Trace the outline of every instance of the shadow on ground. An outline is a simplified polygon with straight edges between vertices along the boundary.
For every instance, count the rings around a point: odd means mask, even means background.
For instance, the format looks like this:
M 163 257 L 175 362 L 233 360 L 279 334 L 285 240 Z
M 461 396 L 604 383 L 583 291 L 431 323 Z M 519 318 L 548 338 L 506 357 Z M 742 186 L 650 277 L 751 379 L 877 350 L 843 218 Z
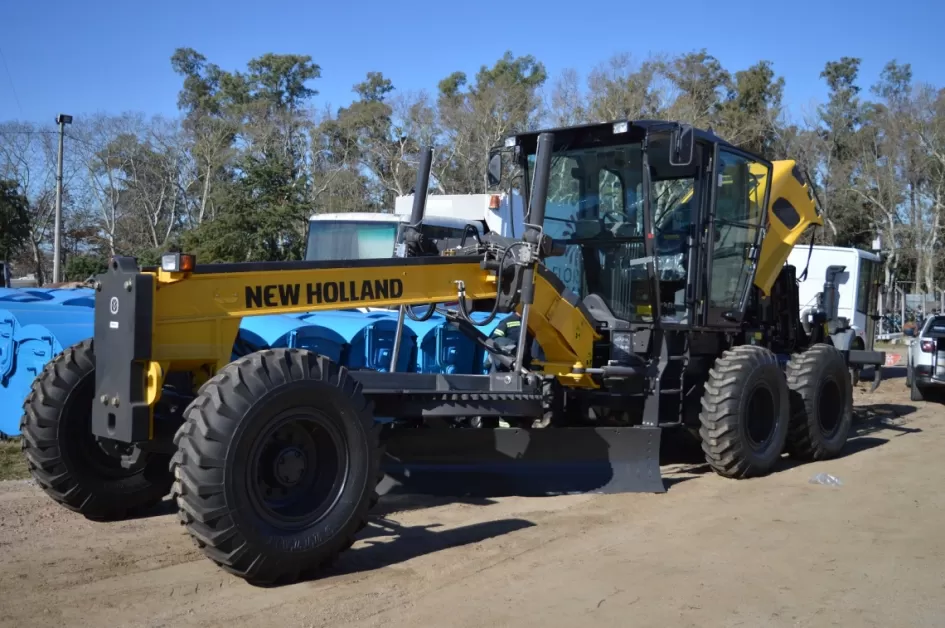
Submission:
M 382 516 L 372 519 L 370 524 L 359 536 L 359 540 L 366 543 L 342 554 L 335 566 L 324 576 L 349 574 L 373 570 L 401 563 L 420 556 L 452 548 L 476 543 L 535 526 L 534 522 L 516 518 L 485 522 L 437 531 L 441 524 L 407 526 Z
M 392 494 L 382 496 L 377 504 L 371 511 L 372 516 L 385 517 L 392 514 L 432 508 L 453 504 L 457 504 L 482 507 L 492 505 L 496 503 L 495 499 L 475 497 L 457 497 L 417 494 Z
M 911 428 L 906 426 L 908 416 L 917 411 L 916 406 L 904 404 L 884 403 L 854 406 L 853 429 L 851 441 L 869 434 L 884 430 L 896 432 L 898 437 L 904 434 L 918 433 L 923 430 L 916 428 Z
M 156 505 L 146 510 L 142 510 L 130 513 L 128 520 L 144 519 L 174 514 L 178 513 L 178 506 L 174 499 L 170 496 L 166 496 L 163 500 Z
M 920 428 L 907 427 L 907 417 L 917 410 L 916 406 L 903 404 L 881 403 L 855 406 L 853 410 L 853 424 L 849 440 L 837 459 L 845 458 L 880 446 L 888 442 L 889 438 L 878 437 L 873 434 L 885 431 L 893 432 L 895 437 L 923 432 Z M 670 467 L 664 475 L 664 483 L 667 489 L 676 484 L 690 480 L 712 472 L 711 468 L 706 462 L 699 442 L 681 430 L 664 432 L 660 457 L 663 467 Z M 785 454 L 774 472 L 782 472 L 808 463 L 795 460 Z
M 883 381 L 904 378 L 906 374 L 906 370 L 905 366 L 895 366 L 893 367 L 884 367 L 882 370 L 882 377 Z

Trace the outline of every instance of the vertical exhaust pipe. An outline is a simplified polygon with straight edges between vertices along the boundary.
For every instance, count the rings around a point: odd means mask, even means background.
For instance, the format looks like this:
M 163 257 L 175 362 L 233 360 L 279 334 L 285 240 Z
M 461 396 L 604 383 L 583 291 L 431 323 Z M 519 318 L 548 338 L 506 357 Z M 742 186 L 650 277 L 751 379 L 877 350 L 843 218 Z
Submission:
M 528 226 L 525 237 L 528 241 L 530 234 L 536 243 L 544 220 L 550 175 L 550 171 L 553 151 L 554 133 L 545 132 L 538 136 L 534 178 L 530 197 L 531 201 L 528 211 Z
M 403 231 L 405 250 L 405 255 L 410 256 L 412 250 L 420 248 L 422 235 L 421 230 L 429 184 L 430 173 L 432 165 L 432 147 L 422 147 L 416 178 L 412 208 L 409 223 Z M 400 305 L 394 342 L 391 354 L 390 373 L 396 372 L 401 348 L 406 306 Z
M 545 214 L 554 141 L 554 135 L 550 133 L 541 133 L 538 137 L 534 176 L 523 240 L 530 245 L 539 246 Z M 528 322 L 530 307 L 534 300 L 535 263 L 533 261 L 523 274 L 521 292 L 522 311 L 521 322 L 522 329 L 516 349 L 516 356 L 514 369 L 516 373 L 522 372 L 528 334 Z
M 432 147 L 422 147 L 418 168 L 409 227 L 413 227 L 418 230 L 423 219 L 424 215 L 426 198 L 428 192 L 429 180 L 432 163 Z

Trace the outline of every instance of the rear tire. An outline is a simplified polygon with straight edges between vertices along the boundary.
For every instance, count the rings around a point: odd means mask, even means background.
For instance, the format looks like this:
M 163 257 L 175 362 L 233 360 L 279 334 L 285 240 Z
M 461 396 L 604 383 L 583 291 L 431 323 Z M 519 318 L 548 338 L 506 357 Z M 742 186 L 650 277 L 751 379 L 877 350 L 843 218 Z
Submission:
M 852 387 L 849 377 L 849 369 L 841 353 L 831 345 L 815 344 L 806 351 L 792 357 L 787 369 L 787 379 L 791 394 L 791 425 L 787 442 L 787 450 L 791 457 L 802 460 L 820 460 L 836 457 L 846 444 L 852 424 Z
M 167 468 L 169 456 L 150 454 L 120 443 L 95 437 L 91 431 L 91 413 L 95 390 L 95 360 L 93 340 L 89 339 L 67 349 L 50 361 L 35 380 L 24 404 L 24 414 L 21 421 L 22 447 L 32 477 L 47 495 L 63 506 L 93 520 L 119 520 L 151 508 L 170 492 L 173 477 Z
M 769 473 L 780 457 L 784 446 L 789 420 L 788 391 L 784 376 L 774 354 L 769 350 L 758 346 L 742 345 L 726 351 L 718 358 L 710 371 L 702 401 L 700 436 L 706 460 L 717 474 L 731 478 L 743 478 L 760 476 Z
M 205 384 L 185 413 L 185 422 L 174 438 L 179 450 L 171 463 L 177 480 L 173 486 L 183 524 L 207 556 L 225 570 L 258 585 L 285 584 L 312 577 L 354 542 L 355 535 L 366 525 L 369 509 L 376 501 L 375 489 L 380 476 L 379 428 L 375 427 L 371 406 L 345 368 L 306 350 L 276 349 L 253 353 L 228 365 Z
M 910 401 L 926 401 L 926 391 L 921 387 L 917 384 L 913 375 L 913 378 L 910 387 Z

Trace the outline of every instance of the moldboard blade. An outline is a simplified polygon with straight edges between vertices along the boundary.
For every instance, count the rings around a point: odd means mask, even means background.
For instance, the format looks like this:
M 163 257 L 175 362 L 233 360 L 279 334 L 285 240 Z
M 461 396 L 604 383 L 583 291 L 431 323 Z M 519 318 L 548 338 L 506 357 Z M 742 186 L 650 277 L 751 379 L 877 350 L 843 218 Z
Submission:
M 552 428 L 529 430 L 510 428 L 484 429 L 416 428 L 395 428 L 389 431 L 383 465 L 386 476 L 378 486 L 378 493 L 490 497 L 514 495 L 529 496 L 581 493 L 665 492 L 659 468 L 660 429 L 638 427 L 588 428 Z

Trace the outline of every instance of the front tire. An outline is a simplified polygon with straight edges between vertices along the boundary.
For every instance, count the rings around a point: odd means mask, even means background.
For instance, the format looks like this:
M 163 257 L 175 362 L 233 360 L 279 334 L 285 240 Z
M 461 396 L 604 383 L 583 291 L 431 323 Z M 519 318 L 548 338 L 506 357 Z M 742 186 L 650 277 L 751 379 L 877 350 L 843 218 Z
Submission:
M 168 469 L 169 456 L 150 454 L 130 446 L 94 436 L 91 431 L 91 413 L 95 390 L 95 360 L 93 340 L 89 339 L 67 349 L 50 361 L 35 380 L 24 404 L 24 413 L 21 420 L 22 448 L 32 477 L 45 493 L 58 503 L 93 520 L 119 520 L 146 510 L 160 502 L 171 490 L 172 476 Z
M 807 461 L 828 459 L 837 456 L 847 441 L 852 424 L 852 387 L 846 362 L 840 352 L 830 344 L 815 344 L 806 351 L 792 357 L 787 369 L 787 379 L 791 394 L 792 419 L 787 444 L 788 453 L 794 458 Z
M 760 476 L 769 473 L 780 457 L 784 446 L 789 420 L 788 391 L 784 376 L 774 354 L 769 350 L 758 346 L 742 345 L 726 351 L 718 358 L 710 371 L 702 401 L 700 436 L 706 460 L 717 474 L 731 478 L 743 478 Z
M 185 413 L 185 422 L 174 439 L 179 448 L 171 464 L 176 478 L 174 492 L 180 508 L 180 519 L 203 552 L 222 568 L 255 584 L 285 584 L 308 578 L 353 544 L 355 535 L 366 525 L 369 508 L 376 502 L 375 490 L 379 476 L 380 452 L 371 406 L 345 368 L 307 350 L 277 349 L 252 353 L 227 366 L 205 384 Z

